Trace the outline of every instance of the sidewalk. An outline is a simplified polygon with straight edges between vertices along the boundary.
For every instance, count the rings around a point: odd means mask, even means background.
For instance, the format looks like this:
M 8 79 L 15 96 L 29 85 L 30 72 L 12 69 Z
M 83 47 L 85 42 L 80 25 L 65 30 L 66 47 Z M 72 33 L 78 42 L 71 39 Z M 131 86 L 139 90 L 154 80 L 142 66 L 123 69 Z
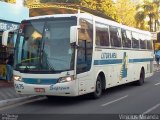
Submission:
M 157 64 L 154 64 L 154 72 L 159 72 L 160 70 L 160 64 L 158 67 Z
M 23 101 L 29 99 L 36 97 L 38 96 L 29 95 L 25 95 L 17 94 L 14 88 L 14 86 L 13 82 L 9 82 L 5 80 L 0 80 L 0 108 L 8 105 L 15 104 L 15 103 Z
M 0 80 L 0 100 L 3 100 L 15 98 L 22 97 L 27 96 L 25 95 L 21 95 L 16 93 L 14 89 L 13 82 L 8 82 L 5 80 Z

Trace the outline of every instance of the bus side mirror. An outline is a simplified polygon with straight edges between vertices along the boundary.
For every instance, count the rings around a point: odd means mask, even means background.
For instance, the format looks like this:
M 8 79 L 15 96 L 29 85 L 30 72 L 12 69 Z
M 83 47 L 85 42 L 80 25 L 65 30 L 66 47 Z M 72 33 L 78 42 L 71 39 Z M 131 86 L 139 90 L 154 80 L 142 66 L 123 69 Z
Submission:
M 79 26 L 71 26 L 70 29 L 70 43 L 73 43 L 77 41 L 78 28 L 79 30 L 80 26 Z

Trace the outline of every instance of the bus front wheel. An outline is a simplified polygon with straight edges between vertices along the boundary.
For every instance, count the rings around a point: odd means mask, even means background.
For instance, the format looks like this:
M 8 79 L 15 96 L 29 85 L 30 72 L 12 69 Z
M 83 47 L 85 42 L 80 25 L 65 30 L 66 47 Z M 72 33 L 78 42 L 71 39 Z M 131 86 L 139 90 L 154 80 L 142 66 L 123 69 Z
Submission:
M 102 82 L 101 77 L 98 76 L 95 87 L 95 90 L 92 94 L 93 98 L 96 99 L 100 98 L 102 94 Z
M 145 77 L 145 73 L 143 69 L 141 71 L 139 80 L 137 82 L 138 87 L 139 86 L 143 85 Z

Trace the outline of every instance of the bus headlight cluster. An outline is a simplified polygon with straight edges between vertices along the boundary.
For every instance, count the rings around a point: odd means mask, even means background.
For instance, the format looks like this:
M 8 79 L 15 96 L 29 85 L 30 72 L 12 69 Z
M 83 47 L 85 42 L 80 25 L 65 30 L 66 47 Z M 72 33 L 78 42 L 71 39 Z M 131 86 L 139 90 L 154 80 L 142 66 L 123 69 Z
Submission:
M 73 75 L 71 76 L 61 77 L 58 81 L 58 83 L 69 82 L 74 80 L 74 76 Z
M 14 81 L 22 81 L 22 80 L 21 76 L 14 75 L 13 78 Z

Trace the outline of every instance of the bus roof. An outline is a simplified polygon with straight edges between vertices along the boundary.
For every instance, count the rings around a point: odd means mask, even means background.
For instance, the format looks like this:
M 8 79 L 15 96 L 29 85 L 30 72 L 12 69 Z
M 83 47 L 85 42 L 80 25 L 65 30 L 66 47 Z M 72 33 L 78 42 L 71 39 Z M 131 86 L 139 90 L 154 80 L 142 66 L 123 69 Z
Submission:
M 96 16 L 89 13 L 79 13 L 75 14 L 61 14 L 47 15 L 42 16 L 30 17 L 31 18 L 25 20 L 29 20 L 42 19 L 54 17 L 56 18 L 57 17 L 65 17 L 63 18 L 68 17 L 74 17 L 72 16 L 83 18 L 90 19 L 90 20 L 94 19 L 96 21 L 101 23 L 102 20 L 103 22 L 103 24 L 111 25 L 116 27 L 123 28 L 127 30 L 133 31 L 135 32 L 142 33 L 147 35 L 151 35 L 152 34 L 148 31 L 146 31 L 135 28 L 120 24 L 120 23 L 107 19 Z

